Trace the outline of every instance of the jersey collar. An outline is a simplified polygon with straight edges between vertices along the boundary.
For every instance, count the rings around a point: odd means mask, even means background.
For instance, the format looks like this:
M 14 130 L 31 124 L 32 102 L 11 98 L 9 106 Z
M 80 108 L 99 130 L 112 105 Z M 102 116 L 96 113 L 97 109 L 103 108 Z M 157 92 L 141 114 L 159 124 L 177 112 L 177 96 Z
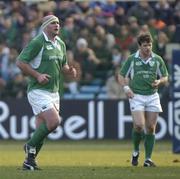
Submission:
M 43 33 L 45 40 L 50 42 L 54 43 L 54 42 L 50 40 L 44 31 L 41 33 Z M 57 36 L 55 38 L 56 41 L 55 42 L 60 38 Z
M 155 57 L 154 53 L 152 51 L 151 55 L 148 60 L 144 61 L 146 60 L 143 60 L 140 56 L 140 54 L 139 49 L 135 54 L 135 58 L 137 58 L 141 60 L 144 64 L 148 64 L 151 59 Z
M 58 46 L 58 42 L 56 41 L 60 38 L 57 36 L 55 38 L 55 42 L 51 41 L 48 37 L 44 31 L 42 32 L 44 36 L 44 37 L 47 42 L 51 42 L 53 46 L 57 47 Z

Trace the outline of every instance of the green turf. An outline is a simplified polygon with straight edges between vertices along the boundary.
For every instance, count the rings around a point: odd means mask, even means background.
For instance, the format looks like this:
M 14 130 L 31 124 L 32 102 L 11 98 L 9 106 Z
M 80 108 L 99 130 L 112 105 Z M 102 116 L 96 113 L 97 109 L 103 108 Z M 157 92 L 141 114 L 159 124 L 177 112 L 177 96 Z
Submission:
M 153 159 L 158 166 L 159 167 L 153 168 L 146 168 L 142 167 L 145 153 L 141 152 L 140 159 L 138 167 L 131 167 L 130 161 L 131 153 L 131 143 L 128 141 L 81 141 L 82 142 L 73 141 L 47 142 L 39 156 L 38 161 L 39 164 L 43 170 L 31 172 L 32 171 L 22 171 L 21 167 L 24 156 L 22 149 L 23 144 L 22 142 L 6 141 L 0 141 L 0 179 L 102 179 L 147 179 L 171 179 L 180 178 L 179 174 L 180 170 L 180 155 L 176 154 L 176 155 L 171 152 L 171 142 L 157 142 L 155 146 L 155 150 L 153 154 Z M 143 147 L 141 147 L 141 151 L 143 151 Z

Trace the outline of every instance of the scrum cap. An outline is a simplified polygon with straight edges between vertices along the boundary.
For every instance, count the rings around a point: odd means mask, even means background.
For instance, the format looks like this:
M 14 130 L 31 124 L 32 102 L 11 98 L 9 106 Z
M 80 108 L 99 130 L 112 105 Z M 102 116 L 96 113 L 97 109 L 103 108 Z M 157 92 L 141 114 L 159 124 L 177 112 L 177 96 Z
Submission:
M 49 25 L 50 23 L 54 22 L 58 22 L 59 24 L 59 20 L 58 17 L 57 17 L 53 15 L 48 15 L 43 18 L 43 22 L 41 26 L 42 28 L 43 29 Z

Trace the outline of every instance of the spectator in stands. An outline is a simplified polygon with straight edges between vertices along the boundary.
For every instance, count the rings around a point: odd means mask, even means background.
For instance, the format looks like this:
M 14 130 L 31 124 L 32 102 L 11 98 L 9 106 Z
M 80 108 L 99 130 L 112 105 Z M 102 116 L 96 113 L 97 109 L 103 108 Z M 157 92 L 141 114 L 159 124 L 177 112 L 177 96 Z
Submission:
M 159 56 L 160 55 L 165 61 L 166 46 L 169 41 L 169 40 L 166 34 L 162 31 L 161 30 L 158 34 L 156 39 L 154 43 L 154 51 L 156 54 L 157 52 Z
M 95 53 L 100 62 L 97 66 L 95 74 L 95 78 L 96 77 L 103 79 L 107 76 L 106 75 L 111 68 L 112 68 L 111 63 L 110 54 L 111 56 L 110 49 L 107 47 L 109 46 L 106 32 L 104 28 L 101 26 L 99 25 L 95 27 L 96 35 L 91 39 L 93 39 L 92 46 L 93 50 Z
M 65 21 L 64 25 L 61 30 L 61 36 L 64 41 L 65 41 L 67 49 L 72 49 L 75 45 L 75 44 L 77 37 L 77 32 L 78 32 L 76 27 L 74 23 L 74 19 L 73 17 L 69 17 L 65 19 Z
M 31 34 L 29 30 L 25 31 L 22 33 L 21 43 L 20 48 L 21 49 L 22 49 L 28 44 L 31 39 L 32 39 Z
M 97 66 L 100 62 L 100 61 L 96 56 L 94 52 L 91 48 L 88 47 L 88 42 L 83 38 L 79 38 L 77 41 L 76 46 L 75 53 L 74 51 L 75 57 L 75 61 L 76 59 L 78 63 L 79 62 L 80 65 L 82 70 L 82 83 L 90 83 L 94 78 L 94 76 L 95 70 Z
M 129 50 L 125 50 L 121 51 L 120 50 L 118 46 L 114 46 L 112 49 L 112 53 L 111 60 L 112 60 L 111 62 L 113 67 L 112 68 L 113 70 L 119 68 L 127 59 L 130 54 L 130 51 Z
M 92 35 L 95 33 L 95 29 L 94 28 L 97 24 L 95 17 L 93 15 L 89 15 L 85 17 L 84 22 L 85 26 L 88 30 L 91 36 Z
M 82 14 L 82 15 L 87 16 L 88 16 L 88 13 L 89 15 L 91 10 L 89 4 L 91 2 L 87 1 L 78 1 L 77 4 Z
M 129 17 L 132 16 L 136 17 L 137 18 L 140 25 L 146 24 L 150 18 L 154 17 L 154 11 L 152 7 L 150 6 L 148 1 L 144 0 L 139 0 L 141 1 L 137 2 L 137 4 L 133 6 L 129 9 L 128 8 L 128 12 L 127 12 Z
M 162 20 L 166 25 L 169 25 L 173 23 L 173 10 L 170 5 L 168 1 L 166 0 L 159 0 L 161 1 L 157 1 L 157 3 L 155 5 L 155 16 L 158 20 Z
M 26 90 L 28 81 L 26 77 L 23 76 L 21 72 L 16 72 L 13 77 L 12 80 L 8 81 L 8 82 L 5 88 L 4 95 L 7 98 L 24 98 L 22 97 L 26 96 Z
M 170 42 L 174 43 L 179 42 L 176 40 L 180 39 L 179 34 L 180 33 L 177 34 L 178 31 L 177 30 L 178 24 L 177 26 L 172 24 L 173 25 L 166 26 L 168 27 L 164 30 Z
M 169 29 L 169 30 L 172 30 L 171 32 L 172 32 L 172 34 L 171 35 L 172 35 L 172 42 L 174 42 L 174 43 L 180 43 L 180 35 L 179 35 L 180 34 L 180 24 L 177 25 L 178 25 L 173 27 L 173 26 L 171 26 L 172 29 Z M 174 33 L 173 33 L 173 30 L 175 30 Z M 173 28 L 174 28 L 174 29 Z M 170 34 L 170 33 L 169 34 Z M 173 35 L 172 34 L 173 34 Z
M 122 50 L 127 50 L 129 47 L 133 42 L 133 37 L 130 33 L 129 30 L 129 26 L 125 25 L 122 25 L 119 30 L 119 32 L 117 36 L 116 37 L 116 43 L 120 48 Z
M 92 14 L 94 17 L 97 24 L 104 26 L 106 22 L 106 19 L 101 6 L 97 5 L 93 8 L 93 13 Z
M 2 78 L 6 81 L 10 80 L 9 79 L 9 77 L 8 70 L 9 72 L 8 66 L 9 60 L 10 50 L 6 43 L 2 42 L 1 44 L 0 42 L 0 60 L 1 74 Z
M 75 2 L 71 1 L 67 1 L 63 0 L 64 1 L 60 1 L 56 2 L 55 7 L 54 14 L 58 17 L 62 19 L 62 22 L 65 22 L 66 18 L 72 16 L 70 15 L 75 14 L 80 12 L 79 8 L 77 7 Z M 48 9 L 50 9 L 49 6 Z M 42 2 L 41 4 L 43 4 Z
M 114 14 L 115 20 L 116 21 L 118 25 L 123 25 L 127 23 L 127 17 L 125 13 L 125 9 L 121 6 L 118 6 Z
M 105 28 L 106 32 L 114 35 L 115 36 L 116 36 L 118 31 L 119 27 L 116 22 L 114 16 L 109 16 L 108 18 L 107 16 L 106 25 L 105 23 Z
M 117 76 L 119 72 L 119 70 L 120 69 L 116 68 L 112 75 L 110 75 L 107 79 L 106 83 L 107 93 L 109 99 L 126 99 L 126 96 L 124 92 L 123 87 L 119 84 L 117 80 Z
M 97 36 L 96 26 L 101 26 L 105 29 L 105 33 L 108 40 L 107 45 L 110 52 L 114 44 L 114 39 L 116 39 L 116 43 L 124 50 L 132 53 L 136 51 L 137 47 L 135 42 L 137 33 L 139 33 L 141 26 L 145 30 L 149 29 L 153 37 L 157 38 L 157 32 L 165 32 L 168 37 L 169 41 L 168 43 L 179 43 L 180 41 L 179 31 L 180 17 L 180 1 L 166 1 L 149 2 L 145 0 L 136 2 L 132 1 L 125 2 L 119 1 L 110 0 L 106 1 L 49 1 L 41 3 L 40 2 L 20 1 L 7 1 L 7 4 L 0 0 L 0 34 L 1 32 L 0 41 L 6 44 L 8 49 L 15 48 L 19 53 L 23 47 L 24 48 L 29 41 L 40 32 L 41 18 L 45 15 L 51 14 L 53 12 L 62 19 L 62 31 L 63 39 L 67 44 L 67 50 L 76 51 L 76 40 L 83 37 L 88 43 L 88 47 L 92 49 L 93 41 L 93 37 Z M 124 34 L 120 35 L 120 31 L 115 30 L 117 25 L 123 28 L 124 24 L 126 26 Z M 94 51 L 94 56 L 98 57 L 99 55 Z M 82 74 L 84 74 L 84 69 L 82 69 Z M 129 38 L 133 40 L 129 42 Z M 120 46 L 123 45 L 123 48 Z
M 180 1 L 178 0 L 176 1 L 175 2 L 173 10 L 173 22 L 175 23 L 172 23 L 177 25 L 180 24 Z
M 102 7 L 103 11 L 106 16 L 110 16 L 115 13 L 115 12 L 117 8 L 116 0 L 107 0 L 103 3 Z
M 69 65 L 74 67 L 76 69 L 77 73 L 77 74 L 76 78 L 72 80 L 71 77 L 72 76 L 66 75 L 65 78 L 65 87 L 68 88 L 68 89 L 70 93 L 75 95 L 75 94 L 79 93 L 79 84 L 81 80 L 82 72 L 82 70 L 80 64 L 74 59 L 74 55 L 72 51 L 70 50 L 68 50 L 67 53 L 67 57 Z
M 120 51 L 120 48 L 118 46 L 114 46 L 112 49 L 111 59 L 112 61 L 111 62 L 114 69 L 118 68 L 118 66 L 119 68 L 122 62 L 122 55 Z
M 128 19 L 129 29 L 130 34 L 134 37 L 136 37 L 138 35 L 140 27 L 138 23 L 138 21 L 136 17 L 132 16 L 131 15 Z

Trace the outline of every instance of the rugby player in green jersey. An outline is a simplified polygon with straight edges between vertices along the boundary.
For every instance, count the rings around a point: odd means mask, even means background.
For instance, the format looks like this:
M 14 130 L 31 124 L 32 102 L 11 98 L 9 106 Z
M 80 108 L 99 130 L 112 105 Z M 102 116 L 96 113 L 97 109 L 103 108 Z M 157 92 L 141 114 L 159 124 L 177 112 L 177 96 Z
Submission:
M 121 85 L 123 85 L 124 90 L 129 100 L 131 113 L 132 113 L 133 123 L 132 137 L 133 145 L 133 149 L 132 158 L 131 162 L 133 166 L 138 166 L 139 148 L 140 142 L 144 137 L 145 156 L 144 167 L 154 167 L 156 166 L 151 159 L 152 154 L 155 141 L 155 130 L 157 122 L 158 115 L 162 110 L 159 96 L 157 92 L 160 85 L 167 83 L 168 79 L 168 74 L 167 69 L 164 62 L 162 58 L 156 54 L 152 52 L 152 36 L 148 33 L 140 34 L 137 38 L 139 49 L 137 52 L 129 56 L 127 60 L 124 63 L 120 70 L 120 74 L 118 80 Z M 129 81 L 129 84 L 126 82 Z
M 25 160 L 23 164 L 23 169 L 30 170 L 35 170 L 39 169 L 35 160 L 35 158 L 40 150 L 43 144 L 44 140 L 48 134 L 55 130 L 60 123 L 61 119 L 59 115 L 59 110 L 60 96 L 59 98 L 60 78 L 61 72 L 75 78 L 77 73 L 75 67 L 69 66 L 66 57 L 66 50 L 64 42 L 58 37 L 60 27 L 59 20 L 56 16 L 52 15 L 48 15 L 43 18 L 42 27 L 42 33 L 33 38 L 30 42 L 22 51 L 18 57 L 16 65 L 22 70 L 22 72 L 30 77 L 27 96 L 29 102 L 32 107 L 33 112 L 36 117 L 36 129 L 31 138 L 27 142 L 24 146 L 26 156 Z

